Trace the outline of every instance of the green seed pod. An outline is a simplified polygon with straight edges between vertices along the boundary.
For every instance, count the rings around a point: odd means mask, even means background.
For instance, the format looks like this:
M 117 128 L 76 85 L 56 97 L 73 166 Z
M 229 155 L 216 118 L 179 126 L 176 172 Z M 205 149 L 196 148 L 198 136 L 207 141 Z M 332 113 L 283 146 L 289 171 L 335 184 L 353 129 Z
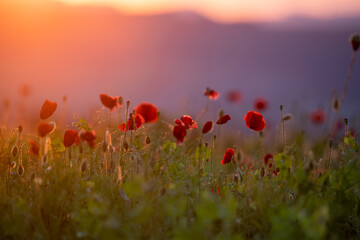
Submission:
M 344 120 L 345 125 L 347 126 L 348 124 L 348 119 L 346 117 Z
M 353 34 L 350 38 L 350 42 L 353 49 L 354 52 L 355 50 L 355 52 L 359 49 L 360 45 L 360 35 L 358 34 Z
M 292 114 L 287 114 L 283 116 L 282 120 L 284 121 L 288 121 L 292 119 L 293 118 Z
M 145 144 L 150 144 L 151 142 L 151 140 L 149 136 L 147 136 L 145 142 L 147 143 Z
M 23 175 L 24 171 L 24 169 L 22 165 L 19 165 L 18 170 L 18 175 L 21 176 Z
M 339 100 L 336 98 L 333 100 L 333 108 L 336 113 L 339 109 L 340 107 L 340 105 Z
M 264 167 L 261 167 L 260 172 L 261 177 L 263 177 L 265 175 L 265 171 Z
M 17 145 L 14 145 L 11 150 L 11 153 L 13 157 L 16 157 L 18 155 L 19 151 Z
M 81 166 L 81 172 L 85 173 L 84 172 L 86 171 L 87 166 L 86 161 L 84 161 Z

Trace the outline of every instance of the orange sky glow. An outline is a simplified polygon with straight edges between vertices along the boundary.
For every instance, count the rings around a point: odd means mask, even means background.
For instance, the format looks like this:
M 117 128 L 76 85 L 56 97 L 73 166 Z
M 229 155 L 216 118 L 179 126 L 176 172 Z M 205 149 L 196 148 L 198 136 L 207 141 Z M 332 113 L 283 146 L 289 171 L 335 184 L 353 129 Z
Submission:
M 323 19 L 335 17 L 357 16 L 360 15 L 360 0 L 303 0 L 299 1 L 291 0 L 203 0 L 20 0 L 23 1 L 28 1 L 32 3 L 37 2 L 55 1 L 73 5 L 92 5 L 109 6 L 117 9 L 123 13 L 128 14 L 143 14 L 147 15 L 178 11 L 194 11 L 204 15 L 216 21 L 223 22 L 252 21 L 275 21 L 284 19 L 291 16 L 303 16 Z M 19 0 L 7 0 L 10 1 L 21 1 Z
M 59 0 L 71 4 L 93 4 L 108 5 L 117 8 L 126 13 L 141 14 L 147 14 L 158 13 L 181 10 L 189 10 L 198 12 L 217 21 L 231 22 L 234 21 L 256 21 L 279 20 L 292 15 L 301 15 L 319 18 L 325 18 L 360 14 L 360 0 L 302 0 L 300 1 L 288 0 L 202 0 Z

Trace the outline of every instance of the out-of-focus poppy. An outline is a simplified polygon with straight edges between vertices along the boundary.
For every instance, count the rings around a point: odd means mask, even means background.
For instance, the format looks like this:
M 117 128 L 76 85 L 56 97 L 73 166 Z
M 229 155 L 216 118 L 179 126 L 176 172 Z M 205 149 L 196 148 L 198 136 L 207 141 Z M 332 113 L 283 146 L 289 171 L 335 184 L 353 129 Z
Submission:
M 40 118 L 43 120 L 48 118 L 55 112 L 57 108 L 57 104 L 56 102 L 52 102 L 48 100 L 46 100 L 43 104 L 41 109 L 40 112 Z
M 54 130 L 54 125 L 53 125 L 49 123 L 41 122 L 43 123 L 39 123 L 37 130 L 38 134 L 40 137 L 44 137 L 50 133 Z
M 141 114 L 145 121 L 145 123 L 149 123 L 156 122 L 158 118 L 158 110 L 153 104 L 149 103 L 142 103 L 136 107 L 135 108 L 135 113 L 137 114 Z
M 80 133 L 80 137 L 82 141 L 86 141 L 91 149 L 92 148 L 96 145 L 95 144 L 96 136 L 94 131 L 84 131 Z
M 185 126 L 181 125 L 176 125 L 173 130 L 173 134 L 176 139 L 178 144 L 182 144 L 184 142 L 186 134 L 186 130 Z
M 226 123 L 230 120 L 231 120 L 230 116 L 227 114 L 222 116 L 217 120 L 216 124 L 217 124 L 221 125 Z
M 227 96 L 227 100 L 232 103 L 237 103 L 241 102 L 241 101 L 243 97 L 241 92 L 236 90 L 231 90 L 233 91 L 228 92 Z
M 269 153 L 265 155 L 264 159 L 265 165 L 269 166 L 270 169 L 272 167 L 272 163 L 268 161 L 272 158 L 273 158 L 273 155 Z
M 204 134 L 205 134 L 212 130 L 213 125 L 212 121 L 208 121 L 208 123 L 207 121 L 203 127 L 202 132 Z
M 30 140 L 29 142 L 31 147 L 30 148 L 29 153 L 33 155 L 38 156 L 39 154 L 39 146 L 34 140 Z
M 258 98 L 255 100 L 254 107 L 257 111 L 263 111 L 267 109 L 268 105 L 268 103 L 266 99 L 262 98 Z
M 204 92 L 204 95 L 208 97 L 209 99 L 213 100 L 217 100 L 219 98 L 220 94 L 220 93 L 213 90 L 209 88 L 206 88 Z
M 227 149 L 226 150 L 224 156 L 221 162 L 222 165 L 224 165 L 231 162 L 232 158 L 234 154 L 234 149 L 230 148 L 229 148 Z
M 197 122 L 193 121 L 192 117 L 188 115 L 183 115 L 181 118 L 181 120 L 175 119 L 175 123 L 178 125 L 182 125 L 187 129 L 195 129 L 199 126 L 197 126 Z
M 26 97 L 30 96 L 31 92 L 31 88 L 30 86 L 25 84 L 26 85 L 22 85 L 19 90 L 19 92 L 21 96 Z
M 264 129 L 265 125 L 265 121 L 263 115 L 255 111 L 250 111 L 245 115 L 244 119 L 247 127 L 255 131 L 261 131 Z
M 131 112 L 130 115 L 129 120 L 125 123 L 120 124 L 118 127 L 119 130 L 124 132 L 126 127 L 126 129 L 127 131 L 132 130 L 134 130 L 139 128 L 146 122 L 141 114 L 137 114 L 133 115 Z
M 325 120 L 325 114 L 323 110 L 319 109 L 314 111 L 313 111 L 310 116 L 310 119 L 313 124 L 318 125 L 322 124 Z
M 75 142 L 78 146 L 79 142 L 79 136 L 77 131 L 70 129 L 69 129 L 65 131 L 64 136 L 64 146 L 67 147 L 71 147 Z
M 343 129 L 345 124 L 344 125 L 344 121 L 342 120 L 338 120 L 336 123 L 335 127 L 335 131 L 337 132 Z
M 116 108 L 117 108 L 121 107 L 118 100 L 118 97 L 114 97 L 104 94 L 100 94 L 100 99 L 103 105 L 108 108 L 109 108 L 111 112 L 112 111 Z

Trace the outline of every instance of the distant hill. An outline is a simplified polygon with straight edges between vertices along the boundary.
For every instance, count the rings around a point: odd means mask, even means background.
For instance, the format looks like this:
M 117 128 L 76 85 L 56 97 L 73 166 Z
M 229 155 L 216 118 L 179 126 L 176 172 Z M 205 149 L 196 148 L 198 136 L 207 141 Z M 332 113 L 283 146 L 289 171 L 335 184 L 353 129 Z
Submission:
M 109 8 L 67 6 L 59 3 L 46 4 L 33 10 L 30 5 L 22 7 L 0 6 L 0 76 L 1 80 L 0 91 L 1 96 L 16 99 L 19 86 L 29 84 L 34 90 L 30 100 L 36 108 L 45 97 L 60 101 L 64 93 L 68 95 L 72 111 L 85 113 L 94 105 L 100 107 L 98 96 L 99 92 L 123 96 L 136 104 L 141 101 L 149 101 L 168 111 L 177 110 L 177 114 L 187 111 L 197 112 L 206 103 L 202 93 L 204 88 L 209 86 L 221 92 L 223 97 L 229 89 L 238 89 L 243 92 L 245 100 L 240 107 L 228 106 L 222 99 L 212 105 L 215 110 L 222 108 L 236 115 L 241 119 L 245 111 L 250 110 L 255 97 L 264 96 L 270 100 L 269 117 L 277 117 L 279 104 L 283 104 L 289 108 L 313 109 L 319 106 L 327 106 L 331 90 L 335 88 L 341 92 L 352 52 L 348 40 L 351 33 L 360 31 L 360 17 L 324 20 L 323 21 L 298 17 L 275 23 L 252 23 L 218 24 L 192 12 L 184 12 L 150 16 L 127 16 Z M 360 59 L 357 59 L 345 104 L 344 114 L 359 112 L 360 93 Z

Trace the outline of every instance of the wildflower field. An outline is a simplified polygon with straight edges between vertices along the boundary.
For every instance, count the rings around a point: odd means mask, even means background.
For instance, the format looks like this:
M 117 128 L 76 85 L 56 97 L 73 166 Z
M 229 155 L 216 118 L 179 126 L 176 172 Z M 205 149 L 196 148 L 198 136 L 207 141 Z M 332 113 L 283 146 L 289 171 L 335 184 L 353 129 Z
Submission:
M 0 139 L 0 239 L 360 239 L 360 174 L 358 129 L 347 118 L 343 119 L 338 116 L 350 82 L 352 68 L 360 66 L 355 60 L 360 42 L 359 35 L 353 35 L 350 40 L 353 53 L 348 74 L 339 98 L 334 96 L 329 103 L 328 112 L 320 109 L 308 113 L 307 121 L 321 130 L 319 136 L 303 131 L 301 127 L 290 129 L 286 125 L 298 116 L 286 112 L 287 105 L 279 105 L 278 133 L 273 129 L 267 129 L 267 120 L 264 116 L 268 103 L 266 99 L 258 98 L 249 112 L 211 113 L 208 106 L 225 95 L 209 88 L 199 91 L 204 97 L 204 108 L 197 116 L 179 115 L 177 119 L 167 119 L 154 104 L 144 102 L 134 104 L 118 96 L 114 97 L 102 93 L 91 97 L 98 98 L 103 107 L 102 112 L 94 122 L 81 117 L 68 124 L 53 116 L 67 100 L 58 103 L 51 100 L 51 96 L 39 108 L 39 117 L 37 125 L 12 128 L 2 125 Z M 236 130 L 222 131 L 234 115 L 241 115 L 247 130 L 240 135 L 230 134 Z M 241 101 L 241 93 L 234 91 L 228 94 L 228 100 L 234 102 Z

